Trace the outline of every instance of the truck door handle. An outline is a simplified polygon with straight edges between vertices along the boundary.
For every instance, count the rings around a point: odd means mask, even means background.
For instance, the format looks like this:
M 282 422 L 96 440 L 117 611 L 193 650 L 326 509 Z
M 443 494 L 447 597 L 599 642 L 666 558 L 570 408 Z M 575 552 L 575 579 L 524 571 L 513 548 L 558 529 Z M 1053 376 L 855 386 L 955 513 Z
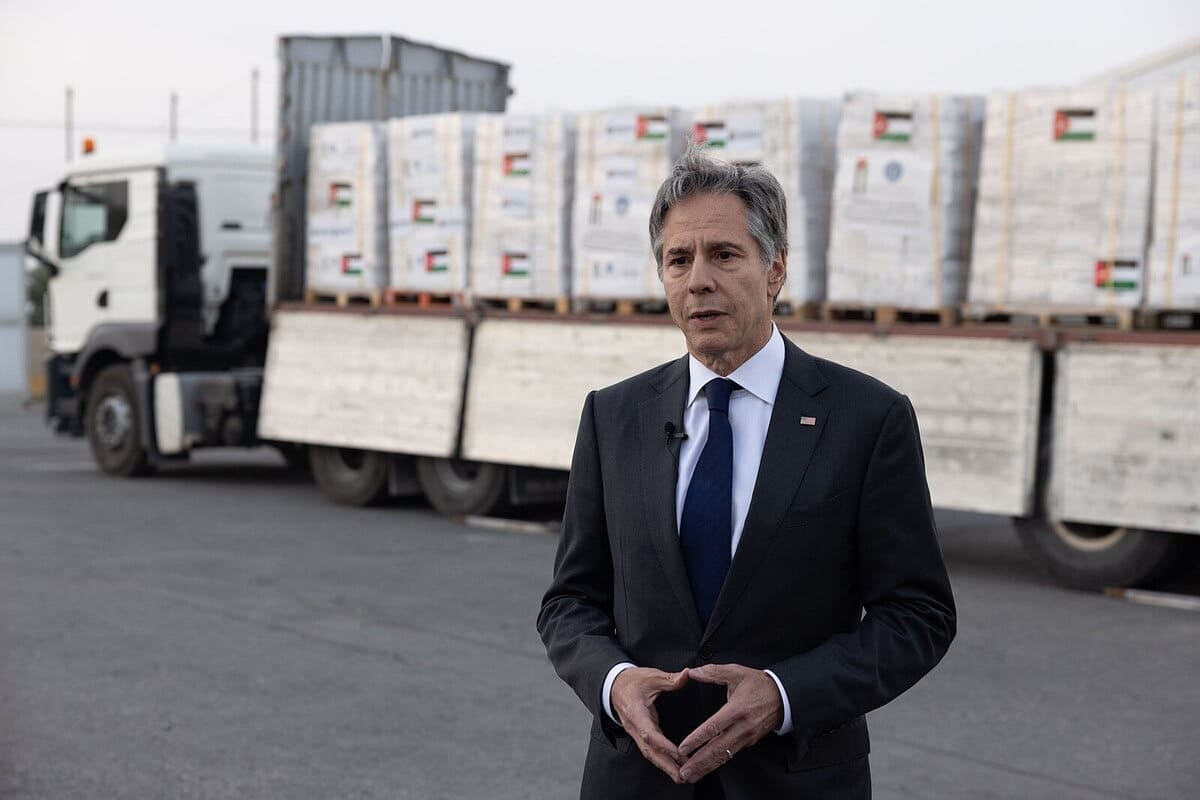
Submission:
M 96 303 L 99 308 L 108 308 L 108 290 L 106 289 L 99 293 L 96 299 Z

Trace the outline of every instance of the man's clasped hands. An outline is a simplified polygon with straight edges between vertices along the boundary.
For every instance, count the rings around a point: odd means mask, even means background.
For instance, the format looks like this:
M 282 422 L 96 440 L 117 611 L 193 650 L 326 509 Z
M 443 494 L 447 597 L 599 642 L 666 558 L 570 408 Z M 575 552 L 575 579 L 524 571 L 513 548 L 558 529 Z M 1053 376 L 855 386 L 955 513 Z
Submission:
M 613 710 L 645 758 L 665 773 L 677 784 L 694 783 L 724 764 L 740 751 L 751 746 L 779 727 L 783 718 L 783 706 L 778 687 L 773 678 L 764 671 L 733 664 L 711 664 L 671 673 L 649 668 L 629 668 L 619 673 L 613 683 L 610 698 Z M 662 694 L 679 690 L 690 681 L 722 685 L 727 688 L 727 703 L 676 746 L 661 731 L 655 703 Z

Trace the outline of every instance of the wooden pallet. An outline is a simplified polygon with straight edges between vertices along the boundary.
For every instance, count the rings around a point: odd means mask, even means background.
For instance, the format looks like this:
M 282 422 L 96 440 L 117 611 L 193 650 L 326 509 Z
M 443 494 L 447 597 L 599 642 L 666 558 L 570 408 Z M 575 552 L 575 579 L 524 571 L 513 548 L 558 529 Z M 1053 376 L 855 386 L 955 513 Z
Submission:
M 665 299 L 642 300 L 618 299 L 575 298 L 572 302 L 573 309 L 576 313 L 599 314 L 612 314 L 620 316 L 649 315 L 660 315 L 669 314 L 669 309 Z
M 825 321 L 834 322 L 872 322 L 878 326 L 888 326 L 898 323 L 925 323 L 952 326 L 959 322 L 959 309 L 952 307 L 933 309 L 918 309 L 886 305 L 864 305 L 826 302 L 820 306 L 820 318 Z
M 1049 328 L 1053 327 L 1076 328 L 1083 327 L 1112 328 L 1125 331 L 1133 329 L 1137 312 L 1133 309 L 1055 308 L 1048 307 L 1016 308 L 996 308 L 964 306 L 962 310 L 964 320 L 976 324 Z
M 796 320 L 817 320 L 821 319 L 821 305 L 814 302 L 795 304 L 785 301 L 781 301 L 776 306 L 774 310 L 774 316 L 787 317 Z
M 571 301 L 568 297 L 548 298 L 499 297 L 476 297 L 476 301 L 483 307 L 503 309 L 514 313 L 528 311 L 552 312 L 558 314 L 566 314 L 571 312 Z
M 463 297 L 461 293 L 442 293 L 418 291 L 410 291 L 390 288 L 385 291 L 384 301 L 387 306 L 396 307 L 415 307 L 420 308 L 449 307 L 461 307 L 463 303 Z
M 1139 310 L 1135 315 L 1134 324 L 1138 329 L 1159 330 L 1200 330 L 1200 310 Z
M 304 303 L 311 305 L 323 305 L 332 304 L 342 308 L 354 305 L 365 305 L 373 308 L 377 308 L 383 305 L 385 292 L 379 289 L 372 290 L 328 292 L 315 289 L 306 289 L 304 296 Z

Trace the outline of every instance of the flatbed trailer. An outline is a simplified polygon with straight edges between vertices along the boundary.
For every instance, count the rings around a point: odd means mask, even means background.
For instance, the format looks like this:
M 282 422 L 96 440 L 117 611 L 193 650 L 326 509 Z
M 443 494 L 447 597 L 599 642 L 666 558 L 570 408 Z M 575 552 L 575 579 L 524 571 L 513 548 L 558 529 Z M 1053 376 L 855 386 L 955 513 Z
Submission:
M 909 395 L 918 414 L 934 506 L 1013 517 L 1025 546 L 1058 581 L 1097 589 L 1149 581 L 1194 561 L 1193 534 L 1200 533 L 1200 347 L 1197 333 L 971 325 L 828 323 L 780 318 L 777 325 L 803 349 L 873 375 Z M 349 503 L 387 491 L 378 476 L 384 472 L 393 492 L 423 490 L 440 510 L 454 514 L 491 513 L 505 504 L 542 501 L 564 485 L 585 393 L 682 355 L 684 338 L 665 315 L 566 314 L 488 309 L 345 308 L 286 303 L 275 310 L 258 433 L 265 438 L 302 443 L 315 450 L 314 475 L 333 498 Z M 359 463 L 362 486 L 349 477 Z M 325 462 L 349 458 L 332 471 Z

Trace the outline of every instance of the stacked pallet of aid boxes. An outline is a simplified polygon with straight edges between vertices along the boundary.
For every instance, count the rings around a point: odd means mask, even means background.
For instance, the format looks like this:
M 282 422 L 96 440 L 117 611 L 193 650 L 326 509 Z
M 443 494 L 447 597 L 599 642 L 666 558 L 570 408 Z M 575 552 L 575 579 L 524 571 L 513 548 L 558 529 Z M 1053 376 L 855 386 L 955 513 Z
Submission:
M 470 288 L 474 296 L 489 298 L 565 299 L 568 294 L 570 267 L 570 221 L 574 166 L 574 122 L 565 114 L 525 115 L 481 115 L 476 132 L 474 179 L 474 208 L 470 265 Z
M 969 294 L 970 312 L 1069 311 L 1088 312 L 1137 307 L 1142 299 L 1151 195 L 1153 92 L 1116 88 L 1097 90 L 1044 90 L 994 94 L 988 101 Z
M 306 287 L 310 292 L 340 294 L 366 294 L 382 289 L 388 278 L 385 172 L 385 140 L 382 124 L 350 122 L 313 125 L 311 130 L 306 209 Z
M 458 293 L 466 288 L 471 222 L 471 203 L 474 135 L 479 114 L 449 113 L 390 119 L 387 129 L 389 194 L 390 287 L 403 292 Z
M 664 295 L 650 248 L 648 220 L 655 193 L 684 147 L 684 129 L 679 111 L 668 108 L 639 108 L 586 113 L 579 118 L 576 165 L 576 184 L 573 219 L 573 255 L 572 296 L 587 299 L 662 299 Z
M 778 301 L 799 305 L 824 299 L 830 204 L 839 102 L 829 100 L 803 99 L 768 102 L 730 103 L 704 106 L 691 111 L 693 139 L 710 154 L 733 163 L 762 165 L 781 181 L 787 196 L 789 231 L 788 278 Z
M 1150 251 L 1146 306 L 1153 310 L 1185 310 L 1200 311 L 1200 72 L 1190 72 L 1163 86 L 1158 95 L 1153 241 Z
M 980 98 L 942 95 L 884 96 L 866 92 L 849 94 L 844 101 L 838 133 L 838 149 L 828 263 L 828 300 L 835 305 L 892 306 L 910 310 L 942 309 L 959 305 L 964 297 L 970 238 L 972 196 L 977 174 L 979 140 L 983 104 Z

